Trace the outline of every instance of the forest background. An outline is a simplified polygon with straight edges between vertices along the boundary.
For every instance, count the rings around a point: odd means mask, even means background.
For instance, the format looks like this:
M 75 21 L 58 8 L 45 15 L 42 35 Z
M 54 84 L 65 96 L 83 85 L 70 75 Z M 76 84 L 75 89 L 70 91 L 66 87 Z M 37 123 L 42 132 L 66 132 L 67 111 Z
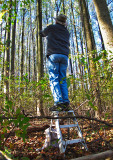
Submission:
M 98 118 L 103 120 L 110 119 L 109 122 L 113 122 L 113 0 L 66 0 L 25 0 L 1 0 L 0 3 L 0 72 L 0 116 L 14 117 L 22 112 L 26 114 L 37 115 L 49 115 L 49 109 L 53 104 L 53 98 L 49 86 L 47 66 L 46 50 L 47 42 L 46 38 L 42 38 L 37 33 L 48 25 L 55 23 L 54 19 L 59 13 L 63 13 L 67 15 L 67 27 L 70 33 L 70 49 L 69 62 L 67 76 L 67 80 L 71 105 L 71 107 L 75 110 L 77 114 L 92 117 Z M 6 132 L 5 128 L 3 132 Z M 2 123 L 4 122 L 0 119 Z

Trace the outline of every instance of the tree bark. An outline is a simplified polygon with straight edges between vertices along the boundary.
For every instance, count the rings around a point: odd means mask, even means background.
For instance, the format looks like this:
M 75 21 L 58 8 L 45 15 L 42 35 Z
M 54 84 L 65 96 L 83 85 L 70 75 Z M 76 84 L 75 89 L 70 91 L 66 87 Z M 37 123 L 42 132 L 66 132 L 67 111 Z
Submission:
M 42 80 L 44 72 L 43 74 L 43 50 L 42 41 L 42 37 L 38 34 L 37 41 L 37 63 L 38 67 L 37 65 L 38 69 L 37 68 L 38 72 L 38 82 L 40 82 Z M 39 33 L 40 30 L 42 30 L 42 2 L 41 0 L 37 0 L 37 33 Z M 42 95 L 41 84 L 39 87 L 39 95 L 40 95 L 37 105 L 38 103 L 38 108 L 41 115 L 44 115 L 43 106 L 43 102 Z
M 9 9 L 8 20 L 7 25 L 8 27 L 6 31 L 6 46 L 5 55 L 5 59 L 4 74 L 5 78 L 4 83 L 4 92 L 5 92 L 7 97 L 9 97 L 9 72 L 10 58 L 10 37 L 11 33 L 10 35 L 11 23 L 11 12 L 12 4 L 12 0 L 11 0 L 9 5 L 10 11 Z
M 1 73 L 1 79 L 2 77 L 1 82 L 1 90 L 4 91 L 4 79 L 5 71 L 4 73 L 5 63 L 5 51 L 4 49 L 3 56 L 3 63 L 2 61 L 3 65 Z M 4 38 L 4 43 L 5 45 L 6 35 L 6 31 L 5 29 Z M 6 24 L 7 24 L 7 23 L 6 22 Z
M 29 54 L 28 58 L 29 62 L 28 61 L 29 67 L 28 72 L 29 72 L 28 76 L 29 75 L 28 79 L 29 77 L 29 83 L 31 80 L 31 65 L 32 67 L 31 62 L 31 51 L 30 53 L 31 45 L 31 40 L 29 38 Z
M 63 8 L 63 12 L 65 15 L 65 1 L 64 0 L 62 2 Z
M 107 0 L 93 0 L 95 8 L 97 14 L 97 18 L 99 23 L 100 29 L 102 36 L 104 42 L 105 48 L 110 55 L 112 56 L 113 50 L 113 27 L 110 16 L 106 1 Z M 111 54 L 109 51 L 109 50 L 112 52 Z
M 22 39 L 21 44 L 22 46 L 21 53 L 22 51 L 21 56 L 21 83 L 23 80 L 24 66 L 24 26 L 25 16 L 24 18 L 25 14 L 25 9 L 23 7 L 23 11 L 22 24 Z
M 35 77 L 37 76 L 36 71 L 36 52 L 35 48 L 34 35 L 34 29 L 36 28 L 32 28 L 32 19 L 31 10 L 31 6 L 29 6 L 30 8 L 30 23 L 31 21 L 30 25 L 31 35 L 32 42 L 31 40 L 32 45 L 33 57 L 33 69 L 32 70 L 33 74 L 31 75 L 33 75 L 32 80 L 35 81 L 36 81 L 37 78 Z M 30 77 L 29 76 L 29 78 L 30 78 Z
M 89 21 L 90 20 L 89 15 L 88 9 L 86 4 L 85 0 L 81 0 L 83 1 L 80 1 L 81 12 L 82 20 L 83 22 L 85 35 L 87 47 L 87 51 L 90 52 L 94 50 L 95 48 L 95 44 L 94 37 L 93 37 L 91 25 Z
M 14 25 L 13 23 L 12 30 L 12 40 L 11 53 L 11 91 L 13 95 L 15 91 L 15 85 L 14 84 L 15 80 L 14 82 L 15 74 L 15 43 L 16 29 L 16 16 L 15 16 Z M 17 14 L 16 5 L 16 0 L 15 0 L 15 4 L 14 11 L 15 15 Z
M 15 56 L 15 42 L 16 28 L 16 18 L 15 16 L 14 25 L 12 27 L 12 41 L 11 54 L 11 78 L 15 79 L 14 78 L 14 70 Z M 17 14 L 16 7 L 16 0 L 15 1 L 15 14 Z

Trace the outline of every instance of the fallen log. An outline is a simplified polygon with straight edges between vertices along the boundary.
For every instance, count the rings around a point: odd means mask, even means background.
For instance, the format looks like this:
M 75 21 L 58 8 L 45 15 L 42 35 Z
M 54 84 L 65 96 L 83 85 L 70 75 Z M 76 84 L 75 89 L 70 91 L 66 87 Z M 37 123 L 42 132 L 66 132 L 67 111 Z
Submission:
M 29 119 L 64 119 L 71 118 L 74 119 L 72 118 L 82 119 L 93 120 L 102 124 L 104 124 L 110 127 L 113 127 L 113 124 L 111 123 L 107 123 L 109 122 L 105 121 L 95 118 L 88 117 L 79 115 L 75 116 L 66 116 L 62 117 L 58 116 L 60 117 L 46 116 L 38 116 L 30 117 L 28 116 Z M 16 119 L 16 117 L 7 117 L 3 116 L 0 118 L 5 119 Z
M 50 126 L 46 124 L 47 125 L 44 125 L 40 127 L 37 126 L 37 127 L 34 126 L 33 128 L 32 126 L 27 128 L 27 134 L 34 132 L 46 131 L 45 130 Z
M 107 160 L 109 157 L 109 160 L 113 160 L 113 150 L 110 150 L 96 154 L 93 154 L 86 156 L 81 157 L 73 159 L 70 160 L 100 160 L 98 159 L 103 160 Z
M 27 128 L 27 134 L 29 134 L 33 132 L 41 132 L 42 130 L 42 132 L 46 130 L 49 126 L 50 125 L 45 125 L 40 127 L 36 126 L 38 127 L 32 126 L 34 127 L 31 126 Z M 11 136 L 15 136 L 15 131 L 19 129 L 17 129 L 15 128 L 14 130 L 8 133 L 4 133 L 4 137 L 6 138 Z M 1 132 L 0 134 L 1 136 Z

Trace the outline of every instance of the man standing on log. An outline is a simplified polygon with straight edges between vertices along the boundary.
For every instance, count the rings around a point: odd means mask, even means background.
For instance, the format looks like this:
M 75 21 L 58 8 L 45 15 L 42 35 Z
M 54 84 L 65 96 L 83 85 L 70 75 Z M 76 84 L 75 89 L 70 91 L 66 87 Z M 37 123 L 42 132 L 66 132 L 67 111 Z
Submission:
M 66 72 L 68 64 L 69 46 L 69 32 L 67 29 L 66 24 L 67 16 L 63 15 L 65 14 L 61 14 L 55 18 L 56 23 L 54 25 L 50 25 L 48 26 L 43 30 L 39 33 L 42 37 L 46 37 L 47 35 L 47 49 L 48 67 L 49 74 L 50 86 L 53 96 L 54 100 L 54 106 L 50 108 L 50 111 L 68 111 L 69 109 L 69 104 L 68 91 L 66 79 Z

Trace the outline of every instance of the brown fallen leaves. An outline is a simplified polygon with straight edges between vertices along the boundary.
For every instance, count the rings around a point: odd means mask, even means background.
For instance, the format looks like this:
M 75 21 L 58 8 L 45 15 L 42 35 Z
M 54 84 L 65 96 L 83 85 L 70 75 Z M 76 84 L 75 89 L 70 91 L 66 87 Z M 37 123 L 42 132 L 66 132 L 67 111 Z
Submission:
M 51 146 L 43 150 L 36 150 L 42 148 L 45 140 L 44 130 L 49 126 L 49 122 L 45 122 L 37 120 L 33 120 L 29 123 L 32 125 L 28 129 L 26 140 L 24 143 L 22 139 L 14 135 L 11 135 L 7 140 L 5 146 L 10 153 L 9 155 L 12 156 L 12 159 L 19 160 L 61 160 L 75 158 L 87 155 L 102 152 L 111 149 L 113 149 L 113 128 L 107 127 L 103 125 L 96 122 L 91 122 L 87 120 L 88 121 L 81 121 L 80 119 L 79 123 L 83 133 L 83 137 L 85 138 L 88 148 L 88 151 L 85 151 L 85 149 L 83 149 L 82 145 L 78 144 L 74 144 L 70 146 L 67 146 L 67 148 L 65 154 L 65 158 L 63 154 L 60 154 L 59 149 L 57 148 L 51 147 Z M 74 138 L 73 129 L 71 134 L 70 134 L 72 139 Z M 66 134 L 67 131 L 63 130 L 63 134 Z

